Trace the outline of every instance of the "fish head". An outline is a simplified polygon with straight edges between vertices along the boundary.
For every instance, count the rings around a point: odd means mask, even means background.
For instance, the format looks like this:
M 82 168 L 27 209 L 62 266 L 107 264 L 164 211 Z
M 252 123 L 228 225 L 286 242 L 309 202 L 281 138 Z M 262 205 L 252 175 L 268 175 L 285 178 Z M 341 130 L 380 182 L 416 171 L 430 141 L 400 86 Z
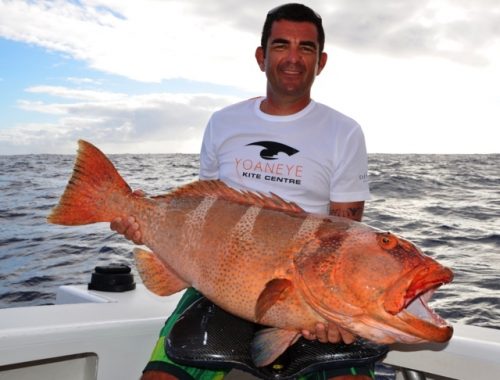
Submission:
M 452 271 L 426 255 L 412 243 L 391 233 L 379 231 L 361 224 L 354 224 L 346 228 L 320 232 L 317 237 L 308 243 L 297 257 L 295 263 L 297 269 L 299 286 L 307 303 L 326 319 L 338 323 L 355 334 L 379 343 L 395 343 L 445 342 L 451 338 L 453 331 L 452 327 L 429 307 L 427 303 L 434 291 L 443 284 L 451 282 L 453 276 Z

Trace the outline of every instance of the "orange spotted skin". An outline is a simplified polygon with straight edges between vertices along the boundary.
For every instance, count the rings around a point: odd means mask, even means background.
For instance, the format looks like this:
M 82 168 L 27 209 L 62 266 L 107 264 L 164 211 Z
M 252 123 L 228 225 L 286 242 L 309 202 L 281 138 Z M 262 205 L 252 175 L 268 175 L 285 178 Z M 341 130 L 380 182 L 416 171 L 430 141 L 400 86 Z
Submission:
M 80 148 L 73 176 L 59 203 L 48 218 L 51 223 L 70 225 L 112 221 L 118 216 L 131 215 L 139 221 L 144 242 L 154 253 L 140 251 L 136 253 L 137 265 L 145 284 L 158 294 L 168 295 L 192 285 L 222 308 L 245 319 L 296 332 L 305 329 L 313 329 L 317 322 L 333 321 L 355 334 L 380 343 L 402 342 L 413 343 L 427 341 L 443 342 L 451 338 L 453 328 L 433 313 L 422 319 L 404 309 L 413 298 L 452 280 L 452 272 L 424 254 L 410 242 L 360 223 L 332 216 L 307 214 L 293 203 L 287 203 L 278 197 L 233 190 L 219 181 L 201 181 L 192 183 L 163 196 L 148 198 L 135 196 L 106 157 L 90 143 L 79 141 Z

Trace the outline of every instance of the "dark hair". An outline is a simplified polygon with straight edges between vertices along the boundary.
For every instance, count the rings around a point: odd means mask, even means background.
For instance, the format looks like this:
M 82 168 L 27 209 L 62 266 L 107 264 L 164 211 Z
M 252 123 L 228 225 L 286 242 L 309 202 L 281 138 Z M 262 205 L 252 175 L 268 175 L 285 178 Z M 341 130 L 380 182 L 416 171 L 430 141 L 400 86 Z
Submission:
M 302 4 L 296 3 L 288 3 L 290 4 L 285 4 L 272 9 L 268 13 L 263 27 L 261 39 L 261 46 L 265 53 L 267 46 L 267 42 L 270 35 L 273 22 L 281 20 L 285 20 L 299 22 L 311 22 L 316 26 L 318 35 L 319 50 L 319 54 L 323 53 L 325 38 L 325 34 L 323 29 L 321 16 L 310 8 Z

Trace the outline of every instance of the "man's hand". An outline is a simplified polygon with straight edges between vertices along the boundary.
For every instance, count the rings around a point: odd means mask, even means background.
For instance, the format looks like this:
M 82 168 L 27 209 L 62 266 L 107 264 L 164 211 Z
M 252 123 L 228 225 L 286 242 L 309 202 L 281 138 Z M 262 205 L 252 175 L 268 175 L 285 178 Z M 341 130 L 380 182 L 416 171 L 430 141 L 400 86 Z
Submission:
M 132 241 L 136 244 L 141 245 L 143 244 L 142 237 L 139 226 L 134 217 L 130 216 L 126 218 L 117 218 L 112 221 L 110 225 L 111 230 L 115 231 L 120 234 L 124 235 L 127 239 Z
M 343 342 L 347 344 L 350 344 L 354 342 L 356 337 L 349 332 L 340 327 L 334 323 L 331 322 L 326 325 L 322 323 L 317 323 L 315 331 L 303 330 L 302 333 L 305 339 L 312 340 L 318 340 L 323 343 L 338 343 Z
M 111 230 L 115 231 L 120 234 L 124 235 L 127 239 L 132 241 L 136 244 L 141 245 L 143 244 L 142 237 L 139 224 L 138 224 L 133 216 L 129 216 L 123 218 L 119 217 L 113 220 L 110 225 Z M 132 193 L 132 195 L 142 197 L 146 195 L 142 190 L 137 190 Z

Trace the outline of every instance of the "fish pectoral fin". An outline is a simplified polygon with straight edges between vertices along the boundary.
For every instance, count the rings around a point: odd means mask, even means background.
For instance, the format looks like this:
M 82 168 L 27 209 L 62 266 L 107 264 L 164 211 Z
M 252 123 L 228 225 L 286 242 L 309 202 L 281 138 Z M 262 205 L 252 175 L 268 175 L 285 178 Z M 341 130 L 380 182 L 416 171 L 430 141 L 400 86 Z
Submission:
M 134 257 L 137 269 L 145 286 L 152 292 L 161 296 L 167 296 L 175 293 L 188 287 L 189 285 L 181 279 L 164 263 L 152 252 L 139 248 L 134 248 Z
M 257 332 L 251 344 L 251 355 L 256 367 L 262 367 L 271 364 L 276 359 L 290 346 L 295 343 L 300 336 L 300 333 L 294 330 L 288 330 L 276 328 L 266 328 Z
M 269 281 L 266 285 L 264 289 L 259 296 L 255 308 L 255 317 L 257 322 L 259 322 L 268 310 L 276 303 L 285 299 L 293 288 L 293 284 L 290 280 L 277 278 Z

